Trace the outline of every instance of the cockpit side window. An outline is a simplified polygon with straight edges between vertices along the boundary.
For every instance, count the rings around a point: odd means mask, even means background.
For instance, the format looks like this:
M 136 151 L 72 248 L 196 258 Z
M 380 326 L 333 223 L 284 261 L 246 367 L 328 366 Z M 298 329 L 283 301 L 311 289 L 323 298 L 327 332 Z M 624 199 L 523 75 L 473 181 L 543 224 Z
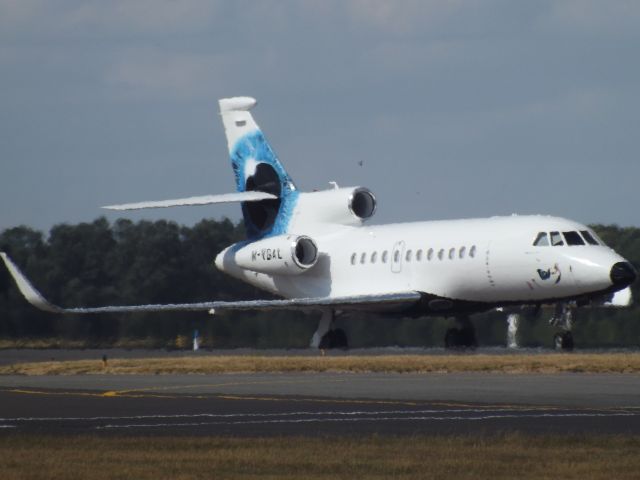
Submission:
M 585 230 L 580 232 L 588 244 L 593 245 L 599 245 L 598 241 L 593 237 L 589 231 Z
M 561 232 L 554 231 L 550 232 L 551 241 L 551 245 L 554 246 L 560 246 L 564 245 L 564 242 L 560 233 Z
M 539 232 L 533 244 L 535 246 L 549 246 L 549 243 L 548 236 L 547 232 Z
M 585 245 L 585 243 L 581 236 L 575 231 L 570 231 L 568 232 L 563 232 L 564 237 L 568 245 L 570 246 Z

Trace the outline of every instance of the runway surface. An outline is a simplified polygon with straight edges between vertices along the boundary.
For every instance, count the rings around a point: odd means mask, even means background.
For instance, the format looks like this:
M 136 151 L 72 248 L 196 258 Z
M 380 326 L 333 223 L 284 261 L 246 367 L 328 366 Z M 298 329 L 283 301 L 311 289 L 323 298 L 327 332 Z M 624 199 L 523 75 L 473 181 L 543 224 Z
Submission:
M 533 433 L 640 433 L 640 375 L 570 374 L 536 375 L 468 374 L 220 374 L 215 375 L 95 375 L 26 377 L 22 376 L 0 376 L 0 432 L 89 433 L 120 433 L 259 436 L 263 435 L 399 434 L 464 433 L 519 431 Z

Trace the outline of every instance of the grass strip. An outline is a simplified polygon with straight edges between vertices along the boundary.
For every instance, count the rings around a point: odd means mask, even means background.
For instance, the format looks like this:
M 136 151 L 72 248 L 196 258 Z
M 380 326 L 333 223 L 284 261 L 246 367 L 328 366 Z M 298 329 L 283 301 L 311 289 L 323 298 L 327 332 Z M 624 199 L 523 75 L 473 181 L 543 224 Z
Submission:
M 333 437 L 312 438 L 308 437 L 246 438 L 202 437 L 94 436 L 58 436 L 9 434 L 0 436 L 0 478 L 7 480 L 22 478 L 35 479 L 55 479 L 82 478 L 88 480 L 117 478 L 154 479 L 242 478 L 280 479 L 295 478 L 315 479 L 380 478 L 411 479 L 565 479 L 637 479 L 640 468 L 640 436 L 566 436 L 510 434 L 493 436 Z
M 101 359 L 23 363 L 0 366 L 0 374 L 48 375 L 101 374 L 191 374 L 281 372 L 348 372 L 443 373 L 466 372 L 533 373 L 557 373 L 568 372 L 591 373 L 640 373 L 640 353 L 576 354 L 555 354 L 515 355 L 499 355 L 481 354 L 423 355 L 345 356 L 333 357 L 329 356 L 303 357 L 237 355 L 231 356 L 206 355 L 194 357 L 173 357 L 134 359 L 109 359 L 106 368 Z

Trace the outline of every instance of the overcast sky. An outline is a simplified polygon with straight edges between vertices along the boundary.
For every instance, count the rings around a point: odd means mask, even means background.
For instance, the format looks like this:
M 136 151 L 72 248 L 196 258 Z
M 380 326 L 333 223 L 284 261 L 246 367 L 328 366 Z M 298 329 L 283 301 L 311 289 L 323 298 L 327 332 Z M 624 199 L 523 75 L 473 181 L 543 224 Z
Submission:
M 43 230 L 62 222 L 90 221 L 103 213 L 112 221 L 120 215 L 99 210 L 100 205 L 230 192 L 234 185 L 216 99 L 241 94 L 258 98 L 254 114 L 299 189 L 325 188 L 329 181 L 372 188 L 380 201 L 375 223 L 522 213 L 549 213 L 581 221 L 640 226 L 638 187 L 640 179 L 640 1 L 376 1 L 170 1 L 152 0 L 94 1 L 0 0 L 0 230 L 23 223 Z M 131 218 L 168 218 L 188 225 L 204 217 L 240 217 L 239 206 L 188 207 L 127 215 Z

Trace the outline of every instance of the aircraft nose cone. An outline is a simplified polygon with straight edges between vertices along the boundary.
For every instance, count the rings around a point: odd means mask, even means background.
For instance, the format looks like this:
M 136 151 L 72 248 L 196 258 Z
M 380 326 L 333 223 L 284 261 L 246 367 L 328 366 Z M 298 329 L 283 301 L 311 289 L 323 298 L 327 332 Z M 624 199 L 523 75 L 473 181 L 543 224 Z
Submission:
M 626 262 L 618 262 L 613 265 L 611 269 L 610 276 L 612 283 L 616 286 L 623 288 L 628 286 L 632 284 L 637 278 L 637 274 L 634 268 L 630 263 Z

